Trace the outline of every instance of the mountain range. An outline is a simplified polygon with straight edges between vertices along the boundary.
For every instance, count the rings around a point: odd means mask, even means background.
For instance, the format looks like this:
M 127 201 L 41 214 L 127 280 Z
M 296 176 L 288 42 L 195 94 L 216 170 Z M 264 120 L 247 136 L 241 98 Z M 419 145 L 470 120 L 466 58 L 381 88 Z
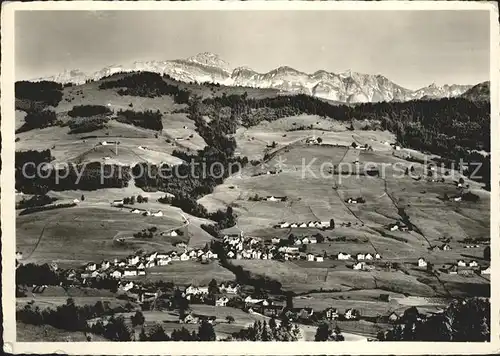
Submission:
M 347 71 L 339 73 L 334 73 L 323 70 L 319 70 L 311 74 L 305 73 L 287 66 L 282 66 L 265 73 L 259 73 L 247 67 L 239 67 L 234 69 L 216 54 L 206 52 L 184 59 L 135 62 L 129 65 L 115 65 L 106 67 L 94 73 L 85 73 L 79 70 L 68 70 L 54 76 L 35 79 L 35 81 L 48 80 L 64 83 L 82 84 L 89 80 L 98 80 L 104 77 L 120 72 L 148 71 L 167 75 L 179 81 L 200 83 L 209 82 L 229 86 L 239 86 L 261 88 L 272 88 L 288 93 L 300 93 L 340 102 L 353 103 L 387 101 L 403 101 L 424 98 L 438 98 L 460 96 L 473 87 L 469 85 L 450 85 L 438 86 L 434 84 L 415 90 L 411 90 L 398 85 L 380 74 L 373 75 Z

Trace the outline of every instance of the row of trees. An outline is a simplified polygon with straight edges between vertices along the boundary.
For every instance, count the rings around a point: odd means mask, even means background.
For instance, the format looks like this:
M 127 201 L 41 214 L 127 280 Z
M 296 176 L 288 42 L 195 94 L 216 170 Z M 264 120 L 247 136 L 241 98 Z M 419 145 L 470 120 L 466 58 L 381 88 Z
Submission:
M 490 326 L 491 321 L 490 310 L 491 306 L 488 300 L 480 298 L 472 298 L 463 300 L 456 300 L 449 305 L 443 313 L 431 316 L 426 316 L 419 314 L 417 308 L 413 307 L 406 310 L 400 323 L 391 330 L 378 333 L 378 339 L 382 341 L 421 341 L 486 342 L 490 342 Z
M 142 111 L 124 110 L 119 110 L 117 114 L 117 121 L 148 129 L 160 131 L 163 129 L 162 119 L 162 115 L 160 110 L 155 111 L 149 110 Z
M 108 107 L 101 105 L 77 105 L 72 108 L 68 113 L 69 116 L 74 118 L 75 117 L 88 117 L 102 115 L 107 115 L 112 113 L 112 112 Z
M 107 89 L 120 88 L 117 94 L 124 95 L 147 97 L 156 97 L 164 95 L 171 95 L 176 103 L 188 103 L 190 92 L 184 89 L 180 89 L 178 85 L 172 85 L 167 83 L 160 74 L 151 72 L 139 72 L 130 74 L 131 73 L 124 74 L 123 78 L 112 80 L 106 80 L 99 85 L 99 89 Z
M 41 81 L 37 82 L 23 81 L 19 81 L 15 83 L 15 95 L 16 99 L 31 101 L 41 103 L 46 106 L 51 106 L 56 107 L 62 99 L 63 94 L 62 93 L 63 88 L 62 84 L 51 81 Z
M 124 312 L 129 311 L 124 307 L 113 310 L 100 301 L 93 305 L 77 306 L 72 298 L 68 298 L 66 304 L 59 306 L 54 309 L 47 308 L 42 310 L 37 306 L 30 304 L 24 305 L 26 306 L 16 312 L 16 319 L 28 324 L 41 325 L 50 325 L 60 329 L 71 331 L 85 331 L 89 330 L 87 322 L 89 319 L 98 317 L 116 312 Z
M 256 321 L 253 325 L 243 329 L 238 332 L 232 334 L 232 337 L 237 340 L 246 341 L 298 341 L 300 334 L 300 329 L 296 324 L 292 325 L 285 317 L 278 324 L 274 318 L 270 318 L 269 323 L 265 321 Z
M 72 164 L 59 169 L 46 164 L 54 159 L 48 149 L 44 151 L 32 151 L 16 152 L 15 171 L 15 175 L 16 189 L 25 193 L 42 195 L 46 193 L 50 190 L 60 191 L 67 190 L 93 190 L 105 188 L 121 188 L 126 187 L 131 177 L 130 172 L 130 168 L 126 166 L 110 165 L 103 165 L 99 162 L 95 162 L 80 165 Z

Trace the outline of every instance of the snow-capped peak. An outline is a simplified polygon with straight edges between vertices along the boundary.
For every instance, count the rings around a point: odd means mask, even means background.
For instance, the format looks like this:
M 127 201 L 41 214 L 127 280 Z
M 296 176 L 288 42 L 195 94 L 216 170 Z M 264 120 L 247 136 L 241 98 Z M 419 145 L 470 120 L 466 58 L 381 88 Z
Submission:
M 49 78 L 41 78 L 37 80 L 51 80 L 62 83 L 70 82 L 79 84 L 84 83 L 89 79 L 96 80 L 120 72 L 145 71 L 168 75 L 172 78 L 180 81 L 201 83 L 206 82 L 217 83 L 228 86 L 238 86 L 258 88 L 269 88 L 291 93 L 302 93 L 331 100 L 350 103 L 355 102 L 400 101 L 424 98 L 436 98 L 462 95 L 470 86 L 465 85 L 437 86 L 435 83 L 417 90 L 409 90 L 396 84 L 381 74 L 372 75 L 355 72 L 350 69 L 339 73 L 335 73 L 323 70 L 319 70 L 311 74 L 305 73 L 288 66 L 281 66 L 266 73 L 259 73 L 248 67 L 239 67 L 232 70 L 229 64 L 217 55 L 209 52 L 204 52 L 185 59 L 140 61 L 127 65 L 114 65 L 106 67 L 92 74 L 86 74 L 77 70 L 64 72 Z
M 221 59 L 218 55 L 208 52 L 203 52 L 191 57 L 187 58 L 186 62 L 196 63 L 205 66 L 213 67 L 221 69 L 229 73 L 231 72 L 231 68 L 229 64 L 225 61 Z

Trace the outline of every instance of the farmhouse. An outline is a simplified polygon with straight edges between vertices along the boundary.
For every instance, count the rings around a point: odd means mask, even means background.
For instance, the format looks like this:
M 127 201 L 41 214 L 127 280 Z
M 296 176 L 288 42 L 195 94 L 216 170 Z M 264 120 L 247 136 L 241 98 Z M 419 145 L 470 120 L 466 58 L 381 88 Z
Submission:
M 225 285 L 226 284 L 221 284 L 219 288 L 220 291 L 229 294 L 238 294 L 240 288 L 239 284 L 232 284 L 234 285 L 229 284 Z
M 315 256 L 312 254 L 308 254 L 307 256 L 307 260 L 309 261 L 313 261 L 315 260 Z
M 365 262 L 359 262 L 355 264 L 354 264 L 352 268 L 354 270 L 361 270 L 365 268 Z
M 281 223 L 278 225 L 282 228 L 286 228 L 290 227 L 290 223 L 286 222 L 282 222 L 284 223 Z
M 21 260 L 23 257 L 23 253 L 18 251 L 16 253 L 15 259 L 16 257 L 16 260 Z
M 218 306 L 225 307 L 229 300 L 227 297 L 221 297 L 216 300 L 215 305 Z
M 350 204 L 365 203 L 365 202 L 364 198 L 360 197 L 356 198 L 349 198 L 345 200 L 345 202 Z
M 341 252 L 337 254 L 337 259 L 340 260 L 347 260 L 351 258 L 351 255 L 346 253 Z
M 158 259 L 157 261 L 157 265 L 159 266 L 163 266 L 167 265 L 171 262 L 171 258 L 169 256 L 168 258 L 162 259 Z
M 357 253 L 357 258 L 358 262 L 360 260 L 364 260 L 365 258 L 365 254 L 359 253 L 358 255 Z
M 292 228 L 297 228 L 298 226 L 298 224 L 297 223 L 293 223 L 289 226 Z
M 478 265 L 477 261 L 473 260 L 469 262 L 469 267 L 477 267 Z
M 418 267 L 423 268 L 427 267 L 427 261 L 423 258 L 422 257 L 418 259 Z
M 190 285 L 186 288 L 185 293 L 186 295 L 190 295 L 195 294 L 193 295 L 204 294 L 208 294 L 208 287 L 196 287 L 192 285 Z
M 103 261 L 101 264 L 100 268 L 102 269 L 100 270 L 105 270 L 109 268 L 110 266 L 110 262 L 108 261 Z
M 347 309 L 344 314 L 344 318 L 348 320 L 354 320 L 358 318 L 360 313 L 359 312 L 358 310 L 354 309 Z
M 373 260 L 373 255 L 369 253 L 368 252 L 365 256 L 365 260 Z
M 378 253 L 376 253 L 375 256 L 376 259 L 381 259 L 381 255 Z
M 311 244 L 315 244 L 317 243 L 317 239 L 313 237 L 310 237 L 309 239 L 309 243 Z
M 280 201 L 284 201 L 286 200 L 286 196 L 278 197 L 280 196 L 267 196 L 266 199 L 266 201 L 270 201 L 275 202 Z
M 315 259 L 317 263 L 318 262 L 324 262 L 324 257 L 321 255 L 316 255 Z
M 325 311 L 325 315 L 326 319 L 330 320 L 334 320 L 338 319 L 339 316 L 338 311 L 336 308 L 327 308 Z
M 118 207 L 122 207 L 124 204 L 123 198 L 122 200 L 114 200 L 111 204 L 111 206 Z
M 120 283 L 119 288 L 120 290 L 124 291 L 128 291 L 134 287 L 134 283 L 132 281 L 128 281 L 130 282 Z
M 457 262 L 457 266 L 460 267 L 466 267 L 467 264 L 466 263 L 464 260 L 458 260 Z
M 481 270 L 481 274 L 483 274 L 490 275 L 491 271 L 490 270 L 490 266 L 489 266 L 483 270 Z
M 136 264 L 139 263 L 139 259 L 140 260 L 139 256 L 136 256 L 132 255 L 128 257 L 127 258 L 127 263 L 129 266 L 136 265 Z
M 125 269 L 123 275 L 124 277 L 131 276 L 137 276 L 138 272 L 137 269 L 133 268 L 127 268 L 129 269 Z
M 88 263 L 85 268 L 88 271 L 95 271 L 97 268 L 97 264 L 95 263 Z
M 279 244 L 281 240 L 280 238 L 272 238 L 271 240 L 272 244 Z
M 138 214 L 140 214 L 144 212 L 144 210 L 135 208 L 131 210 L 131 213 Z
M 443 244 L 440 249 L 444 251 L 451 250 L 451 249 L 450 245 L 446 244 Z
M 189 255 L 185 252 L 182 255 L 181 253 L 180 260 L 181 261 L 186 261 L 190 259 Z
M 301 228 L 303 228 L 307 227 L 307 223 L 302 223 L 298 226 Z
M 199 320 L 199 318 L 195 317 L 191 314 L 187 314 L 182 318 L 179 319 L 179 323 L 190 324 L 197 324 Z
M 151 212 L 151 215 L 156 217 L 160 217 L 163 216 L 163 212 L 159 210 L 155 212 Z

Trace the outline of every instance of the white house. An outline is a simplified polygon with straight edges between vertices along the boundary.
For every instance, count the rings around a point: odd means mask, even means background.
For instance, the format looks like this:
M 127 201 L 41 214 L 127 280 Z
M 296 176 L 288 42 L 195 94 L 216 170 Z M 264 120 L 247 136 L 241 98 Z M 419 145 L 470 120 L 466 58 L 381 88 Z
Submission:
M 460 260 L 457 262 L 457 266 L 460 267 L 466 267 L 466 265 L 467 265 L 465 261 L 461 260 Z
M 302 228 L 303 228 L 307 227 L 307 223 L 302 223 L 298 226 Z
M 462 200 L 462 198 L 463 197 L 459 196 L 452 199 L 457 202 Z
M 97 264 L 95 263 L 89 263 L 87 264 L 85 269 L 88 271 L 95 271 L 97 268 Z
M 310 242 L 309 238 L 306 237 L 302 239 L 302 244 L 309 244 Z
M 195 250 L 191 250 L 190 252 L 189 250 L 188 256 L 191 258 L 196 258 L 197 256 L 197 254 Z
M 157 264 L 159 266 L 164 266 L 169 264 L 171 260 L 169 256 L 168 260 L 167 258 L 163 259 L 158 259 Z
M 293 228 L 297 228 L 298 226 L 298 224 L 297 223 L 294 223 L 290 224 L 290 227 Z
M 316 223 L 312 221 L 311 220 L 308 224 L 308 227 L 315 227 L 316 225 Z
M 276 238 L 272 238 L 271 240 L 272 244 L 279 244 L 281 240 L 282 239 Z
M 279 225 L 281 228 L 286 228 L 290 227 L 290 223 L 286 222 L 284 222 Z
M 80 200 L 76 199 L 73 199 L 73 203 L 76 203 L 74 204 L 80 203 Z
M 16 254 L 15 259 L 18 260 L 22 260 L 23 258 L 23 253 L 19 251 L 17 251 Z
M 377 259 L 381 259 L 381 255 L 378 253 L 376 253 L 375 258 Z
M 262 299 L 255 299 L 250 296 L 247 296 L 244 301 L 247 304 L 255 304 L 265 301 Z
M 481 269 L 481 274 L 485 274 L 489 275 L 490 273 L 490 267 L 489 265 L 486 269 L 482 270 Z
M 127 259 L 128 266 L 129 265 L 136 265 L 139 261 L 139 256 L 129 256 Z
M 324 262 L 324 257 L 321 255 L 317 255 L 316 258 L 316 262 Z
M 180 259 L 180 261 L 186 261 L 190 259 L 190 258 L 187 253 L 183 252 L 185 253 L 181 254 Z
M 218 299 L 217 298 L 215 305 L 218 306 L 225 307 L 229 300 L 227 297 L 222 297 Z
M 302 242 L 300 239 L 296 239 L 298 240 L 295 240 L 294 244 L 298 246 L 299 246 L 303 243 Z
M 169 232 L 168 235 L 174 237 L 178 236 L 178 233 L 174 230 L 173 230 Z
M 110 266 L 110 262 L 108 261 L 103 261 L 101 264 L 101 269 L 104 270 L 108 269 Z
M 157 217 L 159 217 L 163 216 L 163 212 L 159 210 L 160 211 L 152 212 L 151 211 L 151 215 Z
M 311 244 L 315 244 L 317 243 L 317 239 L 313 237 L 309 238 L 309 243 Z
M 351 255 L 347 253 L 339 252 L 337 255 L 337 259 L 340 260 L 347 260 L 351 258 Z
M 315 256 L 312 254 L 308 254 L 307 256 L 307 260 L 309 261 L 313 261 L 315 260 Z
M 124 291 L 127 291 L 133 288 L 134 287 L 134 283 L 132 281 L 128 281 L 130 282 L 127 282 L 120 284 L 119 290 L 120 289 Z
M 477 267 L 478 265 L 477 261 L 472 260 L 472 261 L 469 262 L 469 267 Z
M 425 268 L 423 267 L 427 267 L 427 263 L 424 258 L 422 258 L 422 257 L 418 259 L 418 267 Z
M 357 260 L 363 260 L 365 259 L 365 255 L 361 253 L 358 253 L 357 256 Z
M 146 268 L 138 268 L 137 270 L 137 274 L 140 275 L 144 275 L 146 274 L 145 269 Z
M 345 319 L 351 320 L 353 319 L 357 319 L 357 311 L 356 311 L 353 309 L 347 309 L 344 315 Z
M 123 276 L 137 276 L 137 271 L 138 273 L 137 269 L 126 269 L 124 272 Z
M 365 262 L 359 262 L 355 264 L 354 264 L 352 268 L 354 269 L 352 270 L 362 270 L 365 266 Z
M 165 259 L 170 257 L 171 256 L 167 253 L 161 252 L 159 254 L 158 252 L 156 258 L 159 259 Z
M 374 258 L 372 254 L 368 253 L 365 255 L 365 260 L 373 260 L 373 258 Z
M 397 224 L 393 224 L 390 228 L 390 231 L 395 231 L 399 229 L 399 226 Z
M 115 207 L 123 206 L 124 204 L 123 198 L 122 200 L 115 200 L 110 204 Z
M 144 212 L 144 211 L 140 209 L 135 208 L 131 210 L 131 213 L 138 214 L 140 214 Z
M 233 251 L 229 251 L 227 254 L 227 257 L 231 259 L 235 257 L 235 255 Z
M 119 270 L 115 270 L 109 275 L 113 278 L 117 279 L 122 277 L 123 273 Z
M 273 196 L 269 196 L 265 199 L 268 201 L 277 202 L 275 201 L 280 201 L 281 199 L 276 198 Z

